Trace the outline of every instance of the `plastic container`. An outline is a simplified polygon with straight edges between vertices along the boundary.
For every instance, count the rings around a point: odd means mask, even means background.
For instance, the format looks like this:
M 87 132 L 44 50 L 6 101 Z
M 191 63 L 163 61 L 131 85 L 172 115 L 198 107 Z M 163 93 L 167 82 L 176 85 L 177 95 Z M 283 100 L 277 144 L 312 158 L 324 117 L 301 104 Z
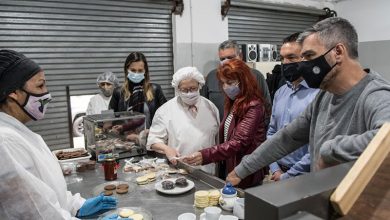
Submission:
M 72 162 L 75 163 L 84 162 L 88 162 L 91 157 L 91 154 L 88 153 L 88 156 L 81 157 L 68 159 L 58 160 L 58 161 L 60 164 Z M 64 149 L 52 151 L 52 154 L 57 158 L 56 154 L 62 151 L 65 152 L 72 152 L 82 150 L 79 148 L 67 148 L 69 149 Z

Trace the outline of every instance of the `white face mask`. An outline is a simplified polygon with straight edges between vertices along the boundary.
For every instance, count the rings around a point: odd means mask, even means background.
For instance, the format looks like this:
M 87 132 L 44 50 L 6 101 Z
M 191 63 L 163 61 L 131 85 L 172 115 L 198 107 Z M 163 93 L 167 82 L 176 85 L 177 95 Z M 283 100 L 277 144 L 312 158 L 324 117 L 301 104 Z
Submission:
M 187 93 L 179 92 L 179 95 L 183 102 L 186 104 L 191 106 L 196 104 L 198 100 L 200 95 L 199 90 L 195 91 L 197 92 L 189 92 Z
M 23 91 L 27 93 L 27 95 L 26 102 L 21 106 L 25 112 L 27 114 L 34 120 L 39 120 L 43 119 L 49 102 L 52 100 L 50 93 L 46 93 L 38 94 L 31 93 L 24 90 Z

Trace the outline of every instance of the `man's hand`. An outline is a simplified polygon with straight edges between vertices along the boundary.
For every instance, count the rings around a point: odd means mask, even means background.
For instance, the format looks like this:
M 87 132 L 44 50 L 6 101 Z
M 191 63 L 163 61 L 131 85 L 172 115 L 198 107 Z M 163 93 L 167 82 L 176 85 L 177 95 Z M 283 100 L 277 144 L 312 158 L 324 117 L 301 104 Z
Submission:
M 271 177 L 271 180 L 278 181 L 280 180 L 281 176 L 283 173 L 281 170 L 276 170 L 278 171 L 275 171 Z
M 226 182 L 229 182 L 234 186 L 238 185 L 241 181 L 241 178 L 239 177 L 238 176 L 234 170 L 233 171 L 229 173 L 226 179 Z
M 194 166 L 201 165 L 202 165 L 203 159 L 202 154 L 200 152 L 196 152 L 183 158 L 183 160 L 184 162 Z
M 323 161 L 322 157 L 319 157 L 319 159 L 316 165 L 316 169 L 317 171 L 323 169 L 327 168 L 328 167 L 333 166 L 328 164 L 327 164 Z

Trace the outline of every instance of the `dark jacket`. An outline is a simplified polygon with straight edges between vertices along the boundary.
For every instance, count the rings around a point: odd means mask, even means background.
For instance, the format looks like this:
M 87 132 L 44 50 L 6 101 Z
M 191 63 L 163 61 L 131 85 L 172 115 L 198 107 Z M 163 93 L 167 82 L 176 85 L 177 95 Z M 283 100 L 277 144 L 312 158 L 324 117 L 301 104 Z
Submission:
M 149 121 L 151 122 L 154 116 L 157 109 L 167 101 L 163 93 L 161 86 L 157 84 L 151 83 L 153 91 L 154 99 L 151 101 L 146 101 L 150 112 L 150 117 L 151 117 Z M 121 90 L 123 88 L 119 87 L 114 90 L 111 100 L 110 99 L 109 109 L 113 109 L 115 113 L 116 112 L 127 111 L 128 107 Z M 146 100 L 146 96 L 145 99 Z
M 252 153 L 261 143 L 265 141 L 266 137 L 265 112 L 265 107 L 257 100 L 252 100 L 243 118 L 238 118 L 234 113 L 228 132 L 227 141 L 223 143 L 224 126 L 226 119 L 227 113 L 224 114 L 223 122 L 220 126 L 220 144 L 200 151 L 202 155 L 204 164 L 226 160 L 226 169 L 227 173 L 231 172 L 241 161 L 244 156 Z M 268 169 L 264 168 L 247 177 L 241 181 L 238 187 L 245 188 L 260 185 Z

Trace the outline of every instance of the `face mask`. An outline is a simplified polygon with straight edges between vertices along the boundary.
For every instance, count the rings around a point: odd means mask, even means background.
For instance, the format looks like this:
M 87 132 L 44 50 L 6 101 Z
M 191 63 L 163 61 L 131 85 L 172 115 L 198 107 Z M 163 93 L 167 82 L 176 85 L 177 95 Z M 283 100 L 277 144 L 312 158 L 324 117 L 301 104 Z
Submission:
M 300 62 L 294 62 L 296 63 L 281 64 L 281 72 L 285 79 L 290 82 L 294 82 L 295 81 L 301 77 L 301 75 L 298 71 L 298 63 Z
M 308 61 L 303 61 L 299 63 L 298 64 L 298 72 L 300 72 L 305 80 L 309 87 L 314 88 L 319 88 L 322 82 L 325 77 L 337 64 L 337 63 L 332 66 L 329 65 L 325 58 L 325 55 L 331 51 L 334 47 L 332 48 L 322 55 L 312 60 Z
M 224 88 L 223 89 L 225 93 L 231 100 L 235 100 L 236 96 L 240 93 L 240 89 L 238 85 L 238 84 L 236 85 L 231 85 Z
M 113 92 L 113 88 L 109 89 L 101 88 L 100 89 L 104 96 L 109 97 L 111 96 Z
M 144 80 L 145 77 L 144 76 L 145 73 L 144 72 L 142 73 L 135 73 L 131 71 L 128 71 L 128 73 L 127 77 L 131 82 L 135 83 L 139 83 L 143 80 Z
M 46 111 L 48 104 L 52 99 L 51 95 L 47 92 L 48 93 L 37 94 L 31 93 L 24 90 L 23 91 L 27 93 L 27 96 L 25 104 L 21 106 L 25 112 L 27 114 L 34 120 L 40 120 L 44 118 L 44 115 Z
M 199 90 L 195 92 L 192 92 L 186 93 L 180 92 L 179 95 L 180 97 L 184 103 L 191 106 L 196 104 L 198 100 L 200 95 Z

